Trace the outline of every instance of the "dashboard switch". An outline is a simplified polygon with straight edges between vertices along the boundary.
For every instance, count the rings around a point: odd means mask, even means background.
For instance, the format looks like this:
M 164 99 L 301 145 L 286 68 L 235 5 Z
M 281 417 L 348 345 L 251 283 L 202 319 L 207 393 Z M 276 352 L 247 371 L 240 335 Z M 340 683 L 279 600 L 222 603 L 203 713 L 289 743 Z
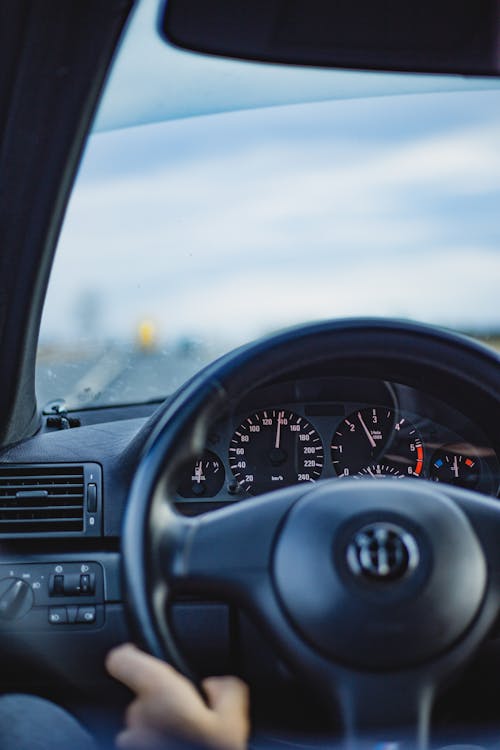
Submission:
M 94 624 L 96 620 L 96 608 L 91 606 L 89 607 L 79 607 L 76 620 L 77 623 Z
M 96 578 L 94 573 L 84 573 L 84 574 L 69 572 L 71 573 L 59 574 L 51 576 L 49 583 L 49 595 L 55 597 L 66 597 L 87 596 L 95 594 L 96 582 Z
M 33 591 L 30 585 L 24 580 L 12 577 L 8 577 L 0 581 L 0 620 L 15 620 L 24 617 L 29 611 L 33 605 L 34 600 Z
M 53 607 L 49 609 L 49 623 L 55 625 L 61 624 L 65 624 L 68 622 L 67 611 L 65 607 Z
M 94 482 L 87 485 L 87 511 L 90 513 L 97 513 L 97 486 Z
M 80 577 L 80 594 L 83 595 L 93 594 L 95 586 L 94 583 L 94 577 L 89 574 L 82 574 Z
M 77 573 L 69 573 L 64 576 L 64 585 L 63 596 L 78 596 L 80 593 L 80 575 Z
M 50 592 L 52 596 L 64 596 L 64 575 L 57 574 L 53 576 L 51 589 Z

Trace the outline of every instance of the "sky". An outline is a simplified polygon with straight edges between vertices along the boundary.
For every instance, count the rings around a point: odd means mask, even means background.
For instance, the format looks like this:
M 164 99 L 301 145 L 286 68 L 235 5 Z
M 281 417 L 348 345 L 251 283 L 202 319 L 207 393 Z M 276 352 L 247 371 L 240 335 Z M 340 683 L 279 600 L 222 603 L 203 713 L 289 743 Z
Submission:
M 61 233 L 42 323 L 41 342 L 66 344 L 88 337 L 100 340 L 134 341 L 140 321 L 152 320 L 162 342 L 188 337 L 237 345 L 270 330 L 313 319 L 358 315 L 407 317 L 462 328 L 500 327 L 500 90 L 497 82 L 330 71 L 303 70 L 210 59 L 169 50 L 158 38 L 144 46 L 158 7 L 155 0 L 142 1 L 112 74 L 86 150 Z
M 164 337 L 221 335 L 236 344 L 270 329 L 306 320 L 349 315 L 386 315 L 415 318 L 459 327 L 500 326 L 499 284 L 500 278 L 500 93 L 477 92 L 465 94 L 415 95 L 288 106 L 200 117 L 96 134 L 90 140 L 64 224 L 54 266 L 42 328 L 44 339 L 72 339 L 88 327 L 105 338 L 133 336 L 141 319 L 152 318 Z M 92 303 L 94 314 L 83 313 Z

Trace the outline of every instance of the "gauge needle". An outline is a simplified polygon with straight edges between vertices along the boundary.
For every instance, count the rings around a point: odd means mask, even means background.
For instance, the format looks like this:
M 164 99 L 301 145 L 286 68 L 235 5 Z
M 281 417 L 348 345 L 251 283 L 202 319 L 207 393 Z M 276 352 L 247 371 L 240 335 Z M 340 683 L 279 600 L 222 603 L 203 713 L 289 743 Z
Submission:
M 357 415 L 360 422 L 365 432 L 370 444 L 372 448 L 376 448 L 376 444 L 364 421 L 360 412 L 358 412 Z
M 277 427 L 275 444 L 275 448 L 278 449 L 280 448 L 281 430 L 281 421 L 282 413 L 278 411 Z
M 455 478 L 458 478 L 459 474 L 458 462 L 457 455 L 455 454 L 453 462 L 453 468 L 452 470 L 455 476 Z
M 200 460 L 195 466 L 195 473 L 194 471 L 195 476 L 195 480 L 197 483 L 201 483 L 202 475 L 202 461 Z

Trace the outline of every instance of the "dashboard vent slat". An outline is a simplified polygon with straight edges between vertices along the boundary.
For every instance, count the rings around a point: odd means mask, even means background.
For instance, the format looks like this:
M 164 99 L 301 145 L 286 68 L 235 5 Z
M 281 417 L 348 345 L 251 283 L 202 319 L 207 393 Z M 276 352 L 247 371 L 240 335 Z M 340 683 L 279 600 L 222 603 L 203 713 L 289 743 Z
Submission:
M 17 483 L 17 482 L 21 483 L 27 481 L 38 481 L 42 482 L 52 478 L 50 475 L 44 474 L 35 474 L 27 477 L 26 474 L 9 474 L 4 468 L 0 468 L 0 472 L 2 477 L 2 481 Z M 68 474 L 66 475 L 54 475 L 51 480 L 55 481 L 77 482 L 81 484 L 81 475 Z
M 38 506 L 13 506 L 7 507 L 0 505 L 0 518 L 7 517 L 12 514 L 16 514 L 28 512 L 33 513 L 42 512 L 61 513 L 70 509 L 82 512 L 81 505 L 72 505 L 64 504 L 66 505 L 46 506 L 48 505 Z
M 59 482 L 49 483 L 44 482 L 43 484 L 37 482 L 36 485 L 32 482 L 23 484 L 14 484 L 14 482 L 9 482 L 4 485 L 2 476 L 0 474 L 0 487 L 10 492 L 35 492 L 30 488 L 36 486 L 38 492 L 42 492 L 45 490 L 49 492 L 54 489 L 70 491 L 81 491 L 83 487 L 83 484 L 63 484 Z
M 84 511 L 85 479 L 83 466 L 57 466 L 9 467 L 0 465 L 0 534 L 35 534 L 79 532 L 84 531 Z
M 47 490 L 25 490 L 21 491 L 16 491 L 16 498 L 34 498 L 47 497 L 48 493 Z
M 0 497 L 0 510 L 11 508 L 20 508 L 28 506 L 39 507 L 47 507 L 48 504 L 47 497 L 37 497 L 31 496 L 27 498 L 11 497 Z M 77 507 L 81 507 L 80 499 L 74 495 L 66 495 L 62 496 L 58 495 L 50 495 L 50 507 L 70 505 Z
M 8 525 L 16 524 L 20 524 L 38 522 L 42 524 L 55 523 L 75 522 L 79 522 L 81 519 L 73 513 L 72 513 L 62 517 L 56 521 L 52 518 L 35 517 L 31 517 L 10 519 L 5 519 L 0 517 L 0 523 Z
M 11 492 L 2 492 L 0 489 L 0 502 L 11 500 L 16 500 L 20 501 L 34 499 L 41 499 L 49 497 L 54 497 L 69 498 L 80 497 L 83 493 L 83 487 L 77 492 L 47 492 L 46 494 L 36 493 L 31 493 L 27 494 Z

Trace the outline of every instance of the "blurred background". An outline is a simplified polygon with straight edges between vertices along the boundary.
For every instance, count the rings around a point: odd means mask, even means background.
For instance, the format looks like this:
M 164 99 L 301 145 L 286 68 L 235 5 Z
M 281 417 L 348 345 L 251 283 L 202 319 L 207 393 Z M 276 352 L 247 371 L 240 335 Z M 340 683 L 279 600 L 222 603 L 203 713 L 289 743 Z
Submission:
M 318 319 L 347 316 L 387 316 L 432 322 L 471 334 L 498 348 L 500 344 L 500 90 L 399 95 L 259 108 L 157 122 L 95 133 L 90 139 L 62 231 L 45 308 L 38 353 L 37 392 L 40 405 L 62 397 L 71 408 L 162 399 L 208 361 L 237 345 L 285 326 Z

